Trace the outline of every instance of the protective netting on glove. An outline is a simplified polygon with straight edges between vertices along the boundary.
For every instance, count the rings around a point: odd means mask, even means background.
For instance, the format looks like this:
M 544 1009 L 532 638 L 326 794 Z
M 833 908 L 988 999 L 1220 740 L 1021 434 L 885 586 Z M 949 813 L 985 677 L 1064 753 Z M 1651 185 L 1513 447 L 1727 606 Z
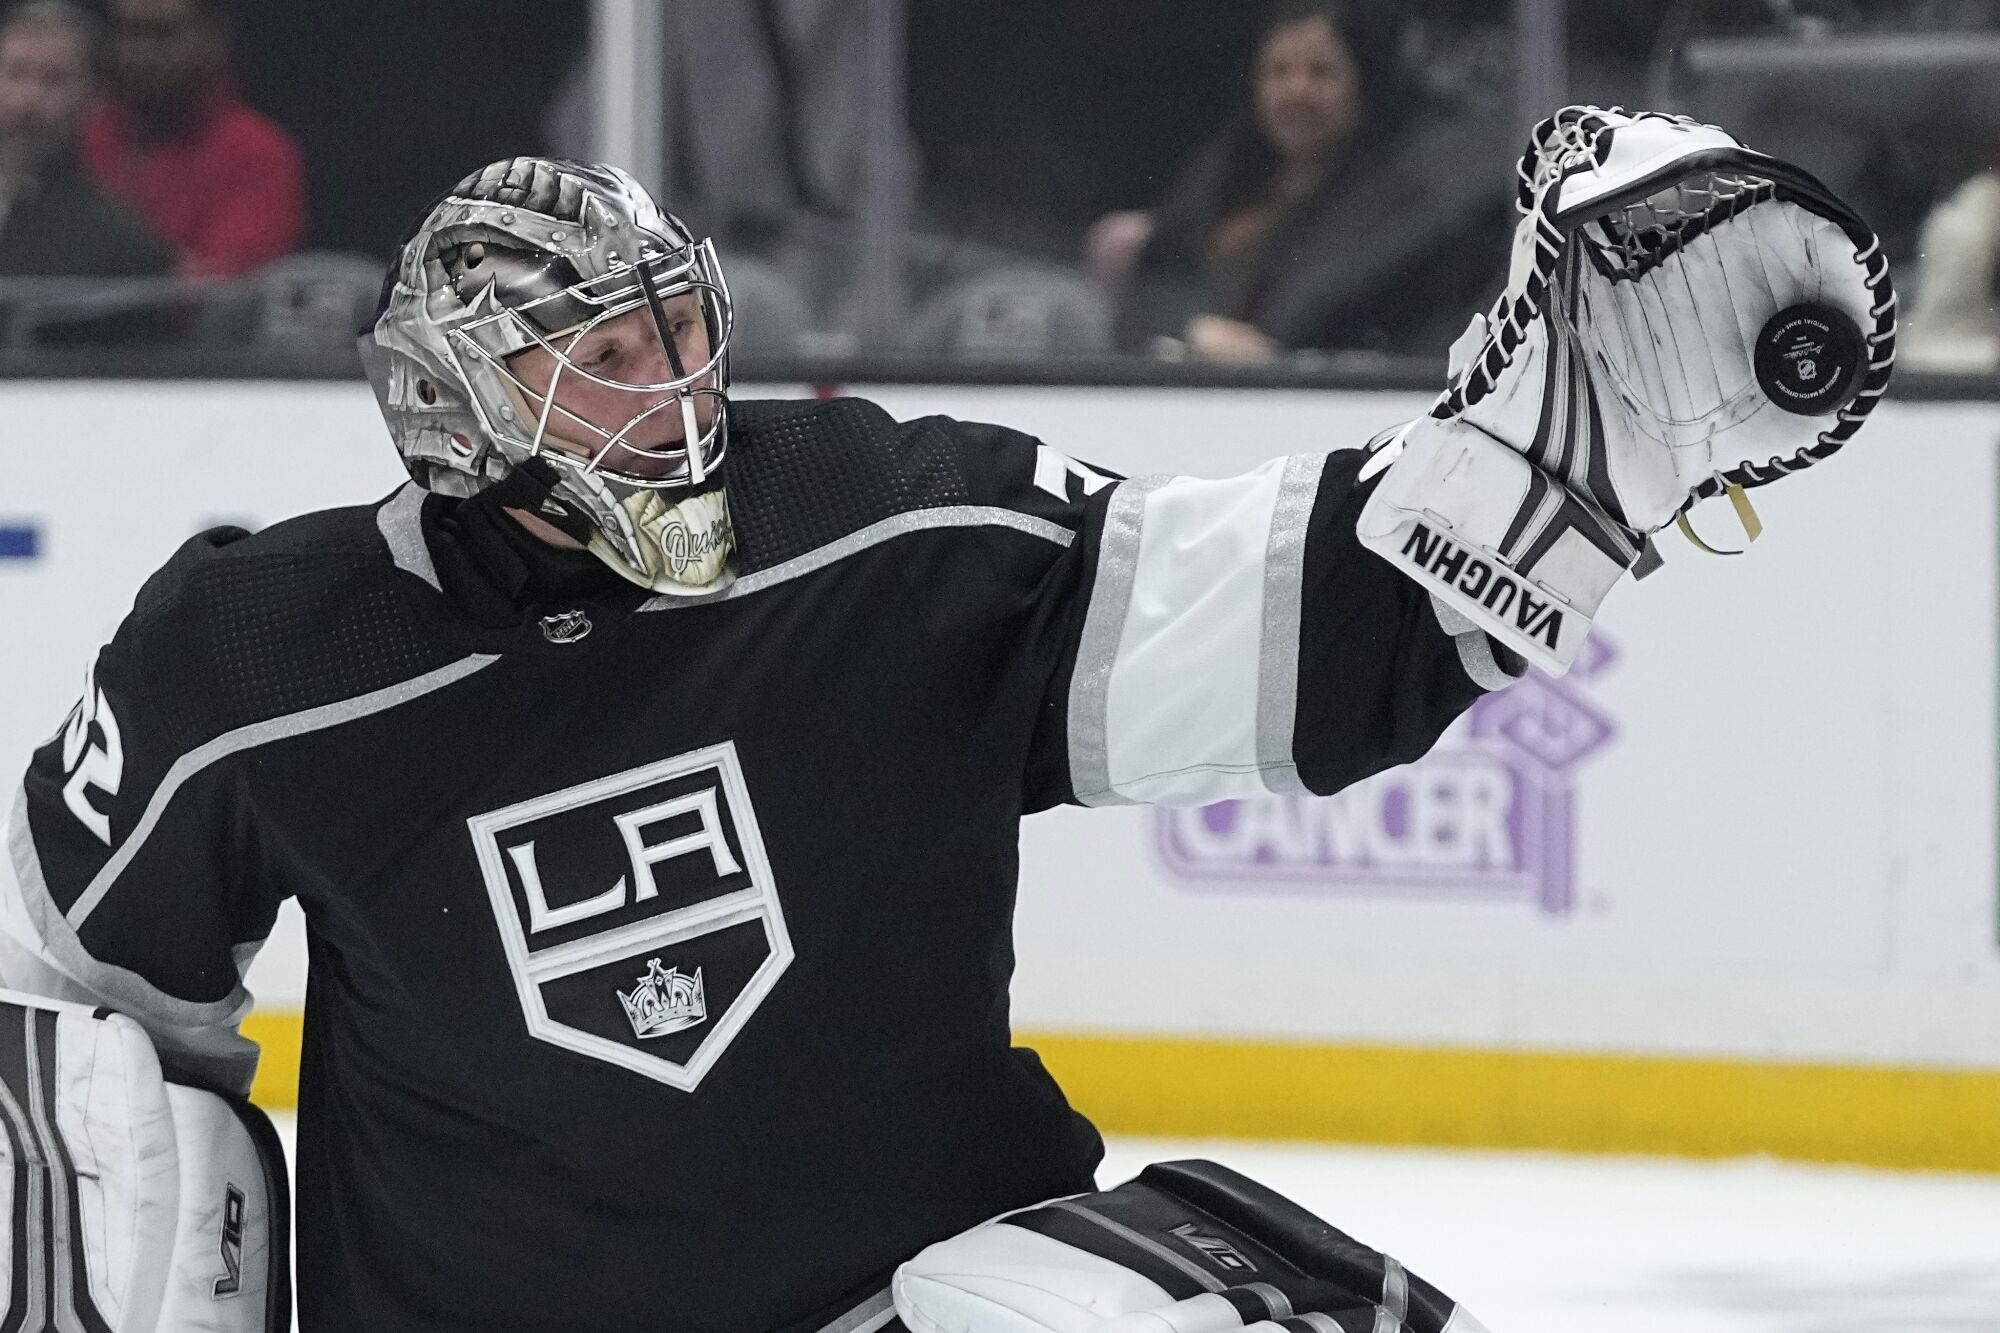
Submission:
M 1657 437 L 1679 445 L 1680 428 L 1709 419 L 1737 391 L 1722 363 L 1742 359 L 1762 320 L 1796 299 L 1815 300 L 1818 273 L 1866 287 L 1853 311 L 1866 350 L 1853 391 L 1816 433 L 1752 457 L 1719 458 L 1716 475 L 1696 485 L 1695 499 L 1767 483 L 1831 455 L 1853 434 L 1885 389 L 1894 359 L 1895 300 L 1879 242 L 1865 223 L 1812 177 L 1787 164 L 1744 149 L 1717 131 L 1708 135 L 1713 145 L 1594 193 L 1598 168 L 1616 182 L 1623 168 L 1612 157 L 1613 135 L 1645 124 L 1678 126 L 1697 135 L 1713 130 L 1683 118 L 1572 106 L 1538 125 L 1517 169 L 1517 205 L 1525 218 L 1515 274 L 1485 322 L 1489 337 L 1433 408 L 1436 419 L 1458 417 L 1495 390 L 1538 319 L 1577 320 L 1582 346 L 1603 347 L 1583 305 L 1598 314 L 1616 313 L 1629 332 L 1610 336 L 1635 387 L 1634 403 L 1658 421 Z M 1729 314 L 1759 321 L 1738 335 Z
M 1637 278 L 1720 222 L 1752 206 L 1773 201 L 1776 183 L 1768 178 L 1736 173 L 1704 172 L 1675 182 L 1666 189 L 1613 211 L 1578 229 L 1573 238 L 1594 268 L 1608 278 Z

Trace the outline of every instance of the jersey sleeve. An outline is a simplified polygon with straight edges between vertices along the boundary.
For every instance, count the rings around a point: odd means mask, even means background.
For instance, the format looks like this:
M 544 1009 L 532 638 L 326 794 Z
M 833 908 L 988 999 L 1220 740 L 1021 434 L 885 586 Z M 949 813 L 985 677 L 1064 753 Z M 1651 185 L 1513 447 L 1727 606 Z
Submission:
M 1001 508 L 1049 525 L 1068 538 L 1059 555 L 1017 572 L 1034 603 L 1021 650 L 1044 691 L 1024 781 L 1025 810 L 1061 803 L 1187 805 L 1292 792 L 1328 793 L 1422 754 L 1479 695 L 1516 679 L 1522 666 L 1381 559 L 1359 546 L 1354 523 L 1373 483 L 1358 480 L 1365 454 L 1358 449 L 1280 458 L 1234 478 L 1118 477 L 1009 432 L 998 432 L 982 445 L 983 484 Z
M 135 609 L 86 674 L 82 696 L 53 737 L 34 752 L 9 816 L 7 835 L 15 882 L 0 897 L 0 980 L 15 991 L 115 1008 L 145 1025 L 170 1075 L 226 1091 L 247 1092 L 255 1068 L 257 1048 L 236 1031 L 251 1002 L 240 977 L 274 923 L 279 897 L 259 882 L 253 833 L 232 765 L 210 762 L 228 739 L 208 734 L 190 637 L 174 593 L 177 567 L 198 556 L 205 535 L 148 584 Z

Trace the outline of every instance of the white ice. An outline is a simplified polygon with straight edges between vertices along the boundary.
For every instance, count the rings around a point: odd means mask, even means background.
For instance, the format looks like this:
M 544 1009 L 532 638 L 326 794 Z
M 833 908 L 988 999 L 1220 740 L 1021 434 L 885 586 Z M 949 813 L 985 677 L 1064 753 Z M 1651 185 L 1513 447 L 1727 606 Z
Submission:
M 1356 1238 L 1384 1250 L 1465 1304 L 1494 1333 L 2000 1333 L 2000 1176 L 1893 1172 L 1759 1160 L 1712 1162 L 1500 1152 L 1120 1138 L 1112 1140 L 1099 1183 L 1108 1186 L 1134 1176 L 1147 1162 L 1199 1156 L 1222 1162 L 1287 1194 Z M 288 1115 L 278 1121 L 289 1151 L 293 1127 Z
M 1277 1188 L 1357 1239 L 1392 1254 L 1465 1305 L 1496 1333 L 2000 1333 L 2000 1177 L 1879 1171 L 1756 1160 L 1710 1162 L 1451 1150 L 1125 1140 L 1113 1143 L 1099 1182 L 1124 1180 L 1150 1160 L 1207 1156 Z

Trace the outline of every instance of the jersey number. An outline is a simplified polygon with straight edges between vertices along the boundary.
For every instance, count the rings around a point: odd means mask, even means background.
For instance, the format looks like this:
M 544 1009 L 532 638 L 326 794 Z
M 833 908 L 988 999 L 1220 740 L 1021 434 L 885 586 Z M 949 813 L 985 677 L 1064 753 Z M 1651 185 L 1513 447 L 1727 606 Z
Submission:
M 119 726 L 103 691 L 94 684 L 94 670 L 87 675 L 83 698 L 70 715 L 63 734 L 63 768 L 68 777 L 63 789 L 65 805 L 89 830 L 109 847 L 111 840 L 108 816 L 95 809 L 86 797 L 89 788 L 96 787 L 115 797 L 122 781 L 123 757 Z M 88 744 L 93 723 L 97 728 L 102 740 Z

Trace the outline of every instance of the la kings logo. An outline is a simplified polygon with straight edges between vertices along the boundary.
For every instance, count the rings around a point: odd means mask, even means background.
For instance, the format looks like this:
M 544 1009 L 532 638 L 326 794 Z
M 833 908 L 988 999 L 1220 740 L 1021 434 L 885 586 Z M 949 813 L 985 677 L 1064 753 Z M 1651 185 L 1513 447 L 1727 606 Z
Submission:
M 794 957 L 778 896 L 734 745 L 728 742 L 473 817 L 468 823 L 530 1033 L 535 1038 L 612 1063 L 684 1091 L 693 1091 L 761 1004 Z

